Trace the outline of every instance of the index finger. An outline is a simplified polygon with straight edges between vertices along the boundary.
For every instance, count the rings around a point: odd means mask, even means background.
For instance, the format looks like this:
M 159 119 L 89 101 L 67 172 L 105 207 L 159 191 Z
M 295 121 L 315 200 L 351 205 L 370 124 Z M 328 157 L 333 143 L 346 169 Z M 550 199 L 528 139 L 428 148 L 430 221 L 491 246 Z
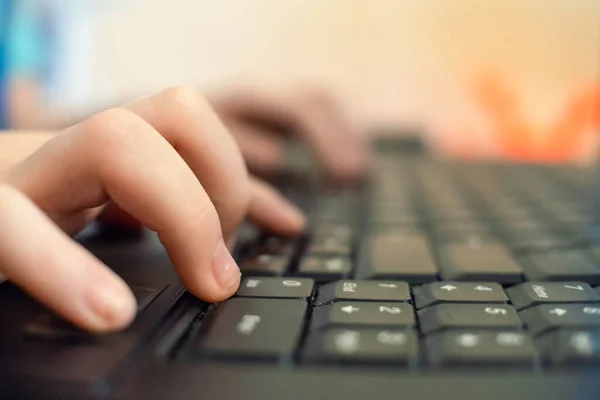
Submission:
M 116 109 L 104 112 L 56 136 L 31 157 L 13 169 L 6 180 L 23 192 L 57 222 L 68 223 L 69 218 L 77 218 L 81 213 L 104 204 L 110 199 L 151 229 L 157 232 L 183 282 L 192 293 L 206 301 L 220 301 L 233 294 L 239 283 L 239 269 L 225 246 L 218 215 L 208 195 L 190 168 L 165 138 L 143 119 L 129 111 Z M 235 185 L 237 180 L 227 183 Z

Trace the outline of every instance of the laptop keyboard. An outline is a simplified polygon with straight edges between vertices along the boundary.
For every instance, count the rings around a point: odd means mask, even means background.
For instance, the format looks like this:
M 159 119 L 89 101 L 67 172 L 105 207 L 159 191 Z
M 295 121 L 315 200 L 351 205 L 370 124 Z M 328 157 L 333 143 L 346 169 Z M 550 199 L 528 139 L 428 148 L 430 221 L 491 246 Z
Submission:
M 210 306 L 172 356 L 176 361 L 198 363 L 237 363 L 260 362 L 298 367 L 319 365 L 329 369 L 347 366 L 399 368 L 422 370 L 451 367 L 519 368 L 540 370 L 600 363 L 600 260 L 589 229 L 591 174 L 570 167 L 450 164 L 419 157 L 383 156 L 378 161 L 373 181 L 367 189 L 334 191 L 314 186 L 283 185 L 284 192 L 302 206 L 310 218 L 310 232 L 300 238 L 285 238 L 247 232 L 236 254 L 244 276 L 237 296 L 221 304 Z
M 48 382 L 63 382 L 65 391 L 76 386 L 96 390 L 99 377 L 125 376 L 130 372 L 124 360 L 140 359 L 144 365 L 213 365 L 246 368 L 261 365 L 292 371 L 299 369 L 382 369 L 423 372 L 445 369 L 514 369 L 539 372 L 600 366 L 600 253 L 589 230 L 591 173 L 573 167 L 490 164 L 456 164 L 435 161 L 424 156 L 383 152 L 377 160 L 373 181 L 361 188 L 328 188 L 313 182 L 282 182 L 279 187 L 309 215 L 309 232 L 297 238 L 273 236 L 243 225 L 235 255 L 244 275 L 236 296 L 220 304 L 206 304 L 182 292 L 176 281 L 145 280 L 125 270 L 140 305 L 136 321 L 127 331 L 104 337 L 90 336 L 30 304 L 28 313 L 16 312 L 18 304 L 26 304 L 13 286 L 5 286 L 0 295 L 9 300 L 3 312 L 5 320 L 15 321 L 1 330 L 0 353 L 8 362 L 0 371 L 8 380 L 37 373 Z M 152 263 L 154 259 L 146 256 L 133 263 Z

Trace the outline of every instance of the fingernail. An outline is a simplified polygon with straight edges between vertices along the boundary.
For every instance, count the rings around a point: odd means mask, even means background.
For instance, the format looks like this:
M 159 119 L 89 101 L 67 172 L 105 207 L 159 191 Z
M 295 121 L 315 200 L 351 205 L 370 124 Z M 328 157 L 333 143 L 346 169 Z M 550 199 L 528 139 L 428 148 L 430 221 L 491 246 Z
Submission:
M 96 317 L 101 321 L 97 321 L 98 329 L 105 329 L 118 328 L 123 326 L 131 320 L 135 311 L 135 300 L 131 292 L 126 288 L 119 285 L 110 284 L 105 286 L 98 285 L 93 287 L 89 294 L 89 304 Z
M 213 272 L 218 284 L 225 290 L 230 291 L 237 289 L 240 279 L 240 270 L 226 246 L 223 240 L 221 240 L 216 249 L 213 258 Z

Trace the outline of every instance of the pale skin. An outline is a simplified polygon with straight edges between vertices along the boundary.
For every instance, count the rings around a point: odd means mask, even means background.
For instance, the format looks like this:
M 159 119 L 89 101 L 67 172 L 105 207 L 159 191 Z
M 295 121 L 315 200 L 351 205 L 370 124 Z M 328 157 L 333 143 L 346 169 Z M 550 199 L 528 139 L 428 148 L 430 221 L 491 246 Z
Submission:
M 355 176 L 367 167 L 367 154 L 361 143 L 335 125 L 346 123 L 335 108 L 323 112 L 323 102 L 319 108 L 321 122 L 306 122 L 313 113 L 298 109 L 303 103 L 287 103 L 277 115 L 267 100 L 254 102 L 264 108 L 244 110 L 243 103 L 226 105 L 213 102 L 219 112 L 194 88 L 176 87 L 135 103 L 101 112 L 82 122 L 59 132 L 8 133 L 0 136 L 0 273 L 68 321 L 91 332 L 102 333 L 123 329 L 130 324 L 135 315 L 135 299 L 124 281 L 70 237 L 97 217 L 107 205 L 115 204 L 146 227 L 157 232 L 186 288 L 197 297 L 210 302 L 221 301 L 235 293 L 240 281 L 240 272 L 225 243 L 232 243 L 238 225 L 246 217 L 260 226 L 280 234 L 297 234 L 305 228 L 306 221 L 302 213 L 267 184 L 249 175 L 244 160 L 249 150 L 240 151 L 236 141 L 244 133 L 238 128 L 253 126 L 238 121 L 234 115 L 244 113 L 250 116 L 280 115 L 283 121 L 303 127 L 303 136 L 312 146 L 332 175 L 343 178 Z M 343 155 L 325 149 L 327 131 L 332 130 L 331 135 L 346 135 Z M 263 135 L 267 124 L 245 137 L 247 148 L 251 135 Z M 238 127 L 233 136 L 227 128 L 234 125 Z M 275 169 L 282 160 L 273 157 Z

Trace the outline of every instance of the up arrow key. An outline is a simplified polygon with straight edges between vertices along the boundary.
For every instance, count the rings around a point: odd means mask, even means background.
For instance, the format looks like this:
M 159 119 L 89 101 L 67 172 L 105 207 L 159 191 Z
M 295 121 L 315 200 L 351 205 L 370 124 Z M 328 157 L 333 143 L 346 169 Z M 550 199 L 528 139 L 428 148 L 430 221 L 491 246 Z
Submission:
M 456 286 L 450 285 L 443 285 L 445 286 L 441 286 L 440 289 L 448 291 L 452 291 L 458 289 Z
M 341 310 L 342 311 L 346 313 L 351 314 L 355 312 L 358 312 L 360 309 L 351 305 L 347 305 L 349 306 L 342 307 Z
M 551 310 L 550 309 L 550 314 L 553 314 L 559 316 L 559 317 L 565 315 L 567 312 L 567 310 L 562 308 L 555 308 Z

